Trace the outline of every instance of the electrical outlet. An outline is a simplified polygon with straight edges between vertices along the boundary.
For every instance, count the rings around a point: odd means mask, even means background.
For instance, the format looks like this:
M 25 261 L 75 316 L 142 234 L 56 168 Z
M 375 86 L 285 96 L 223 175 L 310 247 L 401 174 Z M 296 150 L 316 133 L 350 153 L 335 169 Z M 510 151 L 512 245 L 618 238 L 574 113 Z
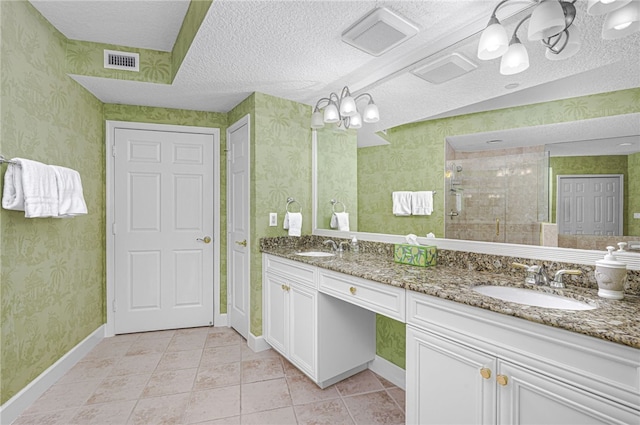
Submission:
M 634 213 L 633 215 L 634 219 L 640 219 L 640 213 Z
M 269 216 L 269 226 L 273 227 L 276 226 L 277 226 L 277 213 L 270 213 Z

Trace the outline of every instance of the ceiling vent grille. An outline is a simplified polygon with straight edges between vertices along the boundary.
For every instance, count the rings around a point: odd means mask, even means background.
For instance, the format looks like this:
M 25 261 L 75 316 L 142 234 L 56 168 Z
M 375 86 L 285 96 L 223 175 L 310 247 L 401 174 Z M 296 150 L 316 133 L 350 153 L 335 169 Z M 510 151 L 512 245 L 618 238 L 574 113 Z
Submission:
M 415 69 L 411 72 L 418 77 L 423 79 L 433 84 L 440 84 L 459 77 L 476 69 L 477 65 L 462 55 L 457 53 L 455 53 Z
M 134 53 L 108 50 L 104 50 L 104 68 L 133 71 L 139 73 L 139 53 Z
M 419 32 L 419 28 L 408 20 L 385 8 L 379 8 L 372 11 L 342 33 L 342 40 L 347 43 L 365 52 L 374 56 L 379 56 L 404 42 L 415 35 Z

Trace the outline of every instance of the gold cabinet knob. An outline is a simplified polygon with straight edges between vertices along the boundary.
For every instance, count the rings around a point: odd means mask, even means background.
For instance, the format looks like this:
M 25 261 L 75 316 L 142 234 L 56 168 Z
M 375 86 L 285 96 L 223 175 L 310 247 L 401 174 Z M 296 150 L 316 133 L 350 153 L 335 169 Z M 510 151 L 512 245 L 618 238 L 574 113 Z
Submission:
M 508 379 L 506 375 L 502 375 L 498 374 L 496 378 L 497 383 L 502 386 L 506 386 L 508 382 Z
M 352 286 L 349 289 L 350 293 L 353 295 L 357 294 L 356 293 L 356 288 Z
M 247 241 L 245 240 L 241 241 L 235 241 L 235 243 L 244 247 L 248 246 L 247 245 Z
M 281 285 L 282 290 L 287 291 L 291 290 L 290 289 L 290 287 L 288 285 L 284 284 Z
M 480 371 L 481 376 L 485 379 L 490 379 L 491 375 L 491 370 L 488 368 L 481 368 Z

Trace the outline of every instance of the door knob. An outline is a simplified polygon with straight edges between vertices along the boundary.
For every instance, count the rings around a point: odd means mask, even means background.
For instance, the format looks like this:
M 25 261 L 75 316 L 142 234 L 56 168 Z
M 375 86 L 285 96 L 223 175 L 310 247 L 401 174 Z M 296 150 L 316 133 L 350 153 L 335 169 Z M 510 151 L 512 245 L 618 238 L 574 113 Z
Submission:
M 203 237 L 205 238 L 198 238 L 195 240 L 200 241 L 201 241 L 205 243 L 205 244 L 209 244 L 211 241 L 212 240 L 211 237 L 207 236 Z
M 245 240 L 241 241 L 235 241 L 235 243 L 244 247 L 248 246 L 247 245 L 247 241 Z

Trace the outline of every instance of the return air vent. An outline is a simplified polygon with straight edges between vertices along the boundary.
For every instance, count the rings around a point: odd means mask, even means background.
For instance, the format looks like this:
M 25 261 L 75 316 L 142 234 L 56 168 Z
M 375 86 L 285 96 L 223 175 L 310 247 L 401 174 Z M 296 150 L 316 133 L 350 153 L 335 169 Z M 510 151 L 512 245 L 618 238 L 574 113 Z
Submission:
M 461 76 L 476 69 L 477 65 L 462 55 L 454 52 L 453 54 L 422 66 L 411 71 L 413 74 L 433 84 L 440 84 Z
M 343 41 L 365 52 L 374 56 L 379 56 L 417 34 L 420 29 L 408 20 L 385 8 L 379 8 L 372 11 L 342 33 L 342 39 Z
M 104 68 L 133 71 L 139 73 L 139 54 L 137 53 L 124 52 L 108 50 L 104 50 Z

